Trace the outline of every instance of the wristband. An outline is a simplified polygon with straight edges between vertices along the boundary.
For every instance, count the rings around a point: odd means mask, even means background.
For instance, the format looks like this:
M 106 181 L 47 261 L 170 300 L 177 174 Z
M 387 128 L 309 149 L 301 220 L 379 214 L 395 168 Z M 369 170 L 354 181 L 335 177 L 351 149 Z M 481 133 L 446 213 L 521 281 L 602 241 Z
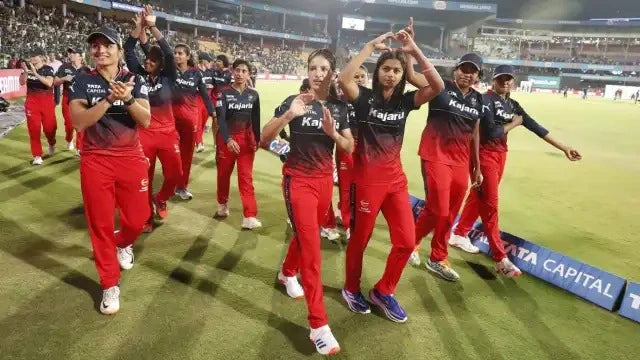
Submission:
M 124 101 L 124 105 L 126 106 L 130 106 L 131 105 L 135 102 L 135 99 L 132 95 L 131 98 L 128 100 Z

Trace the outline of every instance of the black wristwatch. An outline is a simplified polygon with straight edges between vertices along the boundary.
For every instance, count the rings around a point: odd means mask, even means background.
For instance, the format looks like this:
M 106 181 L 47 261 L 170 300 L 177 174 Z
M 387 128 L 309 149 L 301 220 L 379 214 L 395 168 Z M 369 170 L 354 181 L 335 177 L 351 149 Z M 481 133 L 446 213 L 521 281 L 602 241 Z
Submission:
M 124 104 L 125 106 L 129 106 L 132 105 L 135 101 L 135 99 L 132 95 L 131 98 L 129 100 L 125 101 L 124 100 Z

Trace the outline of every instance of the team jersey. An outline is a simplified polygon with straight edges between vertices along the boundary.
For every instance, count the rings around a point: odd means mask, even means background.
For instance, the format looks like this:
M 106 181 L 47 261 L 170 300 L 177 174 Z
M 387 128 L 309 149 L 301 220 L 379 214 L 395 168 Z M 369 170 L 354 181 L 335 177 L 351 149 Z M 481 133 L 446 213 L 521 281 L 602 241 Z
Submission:
M 333 175 L 333 159 L 334 141 L 322 130 L 323 114 L 323 108 L 321 103 L 315 100 L 306 106 L 306 114 L 295 118 L 289 122 L 290 146 L 290 151 L 287 156 L 283 169 L 285 175 L 304 177 L 324 177 Z M 336 124 L 336 130 L 341 131 L 349 128 L 347 104 L 337 99 L 329 98 L 325 105 L 329 109 Z M 275 117 L 281 117 L 288 111 L 292 102 L 298 95 L 291 95 L 280 106 L 275 109 Z
M 216 109 L 218 113 L 218 119 L 219 131 L 225 142 L 229 140 L 229 136 L 249 132 L 253 134 L 256 144 L 260 143 L 260 101 L 259 96 L 256 90 L 247 87 L 242 93 L 230 86 L 226 86 L 218 93 L 217 98 Z
M 215 83 L 214 74 L 215 70 L 213 69 L 207 69 L 203 71 L 202 72 L 202 80 L 210 96 L 211 96 L 214 91 Z
M 138 39 L 130 36 L 124 44 L 125 56 L 125 60 L 128 68 L 132 71 L 144 77 L 148 87 L 148 95 L 151 112 L 151 119 L 149 127 L 144 131 L 158 131 L 162 132 L 175 131 L 175 119 L 173 113 L 172 100 L 177 77 L 177 71 L 173 51 L 164 37 L 158 43 L 164 56 L 164 66 L 155 79 L 151 77 L 141 65 L 135 53 L 135 49 Z
M 470 146 L 474 128 L 482 115 L 483 108 L 482 95 L 472 88 L 465 96 L 453 81 L 445 81 L 445 89 L 430 102 L 427 124 L 423 132 L 419 148 L 419 156 L 424 160 L 455 166 L 468 166 L 470 159 Z
M 508 152 L 507 139 L 507 134 L 504 133 L 504 125 L 510 123 L 515 115 L 519 115 L 523 117 L 523 126 L 540 137 L 545 136 L 550 132 L 540 125 L 532 118 L 527 114 L 517 101 L 508 96 L 505 98 L 490 90 L 483 95 L 484 113 L 481 119 L 480 148 L 485 151 Z
M 42 94 L 49 93 L 53 94 L 53 87 L 48 87 L 41 82 L 32 72 L 31 70 L 27 70 L 27 94 Z M 47 65 L 43 65 L 41 68 L 36 70 L 37 74 L 44 77 L 54 77 L 54 72 L 53 68 Z
M 232 80 L 232 76 L 231 72 L 227 69 L 222 69 L 224 70 L 215 70 L 212 72 L 214 83 L 215 86 L 219 89 L 221 89 L 226 86 L 231 84 Z
M 126 107 L 122 101 L 116 101 L 95 124 L 84 130 L 82 154 L 96 154 L 112 156 L 144 156 L 138 135 L 136 123 L 129 114 Z M 70 102 L 78 99 L 87 101 L 89 108 L 108 96 L 109 82 L 94 69 L 87 73 L 83 73 L 76 76 L 70 87 Z M 127 82 L 133 78 L 134 84 L 132 94 L 135 99 L 148 99 L 148 88 L 144 80 L 141 76 L 121 69 L 113 81 Z
M 414 102 L 416 91 L 411 91 L 404 94 L 394 103 L 381 103 L 374 95 L 373 90 L 359 86 L 359 96 L 353 103 L 356 116 L 358 137 L 357 146 L 354 156 L 354 166 L 356 179 L 362 179 L 371 182 L 385 182 L 393 180 L 404 175 L 400 158 L 400 152 L 402 147 L 406 122 L 410 112 L 419 108 Z
M 74 77 L 81 73 L 89 72 L 91 70 L 86 66 L 80 66 L 79 68 L 75 68 L 71 63 L 63 63 L 58 69 L 55 76 L 59 78 L 63 78 L 67 76 L 71 76 Z M 71 81 L 65 80 L 63 84 L 63 95 L 68 97 L 69 93 L 69 86 L 71 85 Z
M 177 70 L 177 77 L 175 85 L 175 89 L 173 99 L 173 105 L 174 115 L 178 118 L 187 119 L 196 118 L 197 111 L 198 107 L 197 96 L 201 96 L 207 108 L 208 114 L 213 114 L 214 108 L 211 99 L 207 93 L 205 84 L 202 81 L 202 72 L 196 68 L 189 68 L 184 72 Z

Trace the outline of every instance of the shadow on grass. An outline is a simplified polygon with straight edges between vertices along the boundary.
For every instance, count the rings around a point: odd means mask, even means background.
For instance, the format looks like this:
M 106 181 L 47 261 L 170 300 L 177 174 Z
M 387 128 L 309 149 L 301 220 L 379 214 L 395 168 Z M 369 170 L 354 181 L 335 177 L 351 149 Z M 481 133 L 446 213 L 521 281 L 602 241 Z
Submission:
M 553 330 L 547 326 L 544 322 L 537 314 L 539 310 L 538 304 L 534 298 L 517 284 L 517 280 L 505 278 L 501 281 L 489 281 L 483 278 L 489 287 L 495 294 L 497 299 L 506 305 L 515 318 L 521 322 L 531 338 L 538 342 L 540 350 L 546 354 L 548 359 L 567 359 L 574 360 L 581 359 L 580 355 L 575 353 L 571 349 L 555 336 Z

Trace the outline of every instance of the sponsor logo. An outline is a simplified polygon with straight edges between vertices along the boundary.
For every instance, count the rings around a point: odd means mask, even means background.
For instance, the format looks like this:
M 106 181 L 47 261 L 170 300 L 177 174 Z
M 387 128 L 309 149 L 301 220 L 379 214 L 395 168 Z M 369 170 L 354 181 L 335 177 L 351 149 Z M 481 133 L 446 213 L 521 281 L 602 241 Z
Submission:
M 235 110 L 252 109 L 253 107 L 253 103 L 229 103 L 228 108 L 230 110 Z
M 189 87 L 195 87 L 195 82 L 192 78 L 188 80 L 182 79 L 183 78 L 179 78 L 175 80 L 178 85 L 181 85 Z
M 454 99 L 451 99 L 448 105 L 451 107 L 454 107 L 463 112 L 471 114 L 478 116 L 479 114 L 478 110 L 476 109 L 460 103 Z
M 457 93 L 454 91 L 450 90 L 446 92 L 449 94 L 447 95 L 457 98 Z
M 148 86 L 143 84 L 142 86 L 141 84 L 140 93 L 143 95 L 147 96 L 149 92 L 149 88 Z
M 140 192 L 147 192 L 148 190 L 149 180 L 146 178 L 141 180 L 141 187 Z
M 515 114 L 511 113 L 507 113 L 504 109 L 498 109 L 496 113 L 496 115 L 503 118 L 503 119 L 510 120 L 514 117 Z
M 359 209 L 357 209 L 361 212 L 367 213 L 371 213 L 370 208 L 369 210 L 370 203 L 369 201 L 361 200 L 359 203 Z
M 19 76 L 8 76 L 4 77 L 0 77 L 0 93 L 18 92 L 20 89 Z
M 179 154 L 180 153 L 180 149 L 178 144 L 174 144 L 174 147 L 175 153 Z
M 501 102 L 499 101 L 495 101 L 494 104 L 495 108 L 498 109 L 503 108 L 503 106 Z
M 446 2 L 444 1 L 434 1 L 433 3 L 434 9 L 439 10 L 446 10 L 447 6 Z
M 399 121 L 403 120 L 406 116 L 406 112 L 395 112 L 389 113 L 376 110 L 378 109 L 371 108 L 368 116 L 379 120 L 383 122 L 392 121 Z
M 148 90 L 149 93 L 155 93 L 162 89 L 162 83 L 157 83 L 157 84 L 150 88 Z
M 620 310 L 620 315 L 640 323 L 640 284 L 632 282 L 628 282 L 626 292 L 623 298 Z

